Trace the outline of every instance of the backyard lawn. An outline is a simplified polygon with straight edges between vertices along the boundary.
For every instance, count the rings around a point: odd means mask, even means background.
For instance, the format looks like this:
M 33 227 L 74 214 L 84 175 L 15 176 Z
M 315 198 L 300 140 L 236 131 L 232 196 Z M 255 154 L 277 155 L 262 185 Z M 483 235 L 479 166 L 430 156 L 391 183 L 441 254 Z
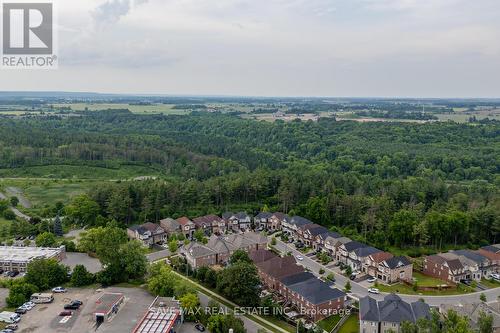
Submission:
M 332 331 L 332 330 L 337 324 L 340 320 L 342 318 L 338 315 L 333 315 L 331 316 L 326 318 L 318 322 L 318 327 L 319 326 L 324 330 L 328 332 Z
M 358 333 L 359 331 L 359 323 L 358 314 L 351 314 L 342 327 L 340 328 L 339 333 Z

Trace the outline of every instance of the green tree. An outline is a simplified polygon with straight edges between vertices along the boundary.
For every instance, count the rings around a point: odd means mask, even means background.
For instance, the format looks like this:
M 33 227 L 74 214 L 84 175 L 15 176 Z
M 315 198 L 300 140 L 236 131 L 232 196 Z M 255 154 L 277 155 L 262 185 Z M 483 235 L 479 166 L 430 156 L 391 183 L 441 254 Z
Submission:
M 10 202 L 13 207 L 15 207 L 19 204 L 19 200 L 18 197 L 14 196 L 13 195 L 10 199 Z
M 480 299 L 482 302 L 486 302 L 487 300 L 486 295 L 483 293 L 480 294 Z
M 99 214 L 99 205 L 94 201 L 87 195 L 84 194 L 74 197 L 70 204 L 65 207 L 66 218 L 72 222 L 76 224 L 83 225 L 94 225 Z
M 479 332 L 477 333 L 493 333 L 493 316 L 488 314 L 483 311 L 481 311 L 478 318 L 478 324 Z
M 92 273 L 88 272 L 85 266 L 79 264 L 75 266 L 72 272 L 71 278 L 70 281 L 73 286 L 77 287 L 86 286 L 92 284 L 94 280 L 94 277 Z
M 135 279 L 144 277 L 147 271 L 148 263 L 144 253 L 144 250 L 140 242 L 136 240 L 132 240 L 124 244 L 122 244 L 119 250 L 120 256 L 120 264 L 124 271 L 127 279 Z
M 201 243 L 205 237 L 205 235 L 202 229 L 197 229 L 194 233 L 194 237 L 196 240 L 197 241 Z
M 173 239 L 169 241 L 168 244 L 169 251 L 172 253 L 176 253 L 178 249 L 178 241 L 175 239 Z
M 252 264 L 247 263 L 242 261 L 238 261 L 218 273 L 216 286 L 218 291 L 225 296 L 241 306 L 255 306 L 260 303 L 259 290 L 260 280 L 258 276 L 256 267 Z
M 54 234 L 57 236 L 62 237 L 64 233 L 63 234 L 63 229 L 61 220 L 59 216 L 60 215 L 57 215 L 54 220 Z
M 62 284 L 68 280 L 69 268 L 66 266 L 57 262 L 55 259 L 35 259 L 27 265 L 27 272 L 25 276 L 25 281 L 30 284 L 34 285 L 40 290 L 45 290 Z
M 197 309 L 200 305 L 200 301 L 196 293 L 187 293 L 179 299 L 181 306 L 183 310 L 186 315 L 186 320 L 190 321 L 194 321 L 197 319 L 196 315 L 198 311 L 197 310 Z
M 3 214 L 4 218 L 8 220 L 14 220 L 16 219 L 16 215 L 15 214 L 11 209 L 8 209 L 3 212 Z
M 209 318 L 207 327 L 210 333 L 225 333 L 229 332 L 229 329 L 233 329 L 234 333 L 246 333 L 243 322 L 240 318 L 236 318 L 234 315 L 230 314 L 226 315 L 219 314 L 213 315 Z
M 53 247 L 57 246 L 57 242 L 56 238 L 54 234 L 50 232 L 45 232 L 40 234 L 35 238 L 35 242 L 37 246 L 42 247 Z
M 346 292 L 350 292 L 352 287 L 351 288 L 351 284 L 350 281 L 347 281 L 344 287 L 344 289 Z
M 13 282 L 9 290 L 9 295 L 6 299 L 7 305 L 14 308 L 18 307 L 30 299 L 30 296 L 38 291 L 37 286 L 20 280 Z
M 238 249 L 232 254 L 230 258 L 230 262 L 231 264 L 235 264 L 239 262 L 242 262 L 250 264 L 252 263 L 252 260 L 250 259 L 248 254 L 247 251 L 241 250 L 243 249 Z

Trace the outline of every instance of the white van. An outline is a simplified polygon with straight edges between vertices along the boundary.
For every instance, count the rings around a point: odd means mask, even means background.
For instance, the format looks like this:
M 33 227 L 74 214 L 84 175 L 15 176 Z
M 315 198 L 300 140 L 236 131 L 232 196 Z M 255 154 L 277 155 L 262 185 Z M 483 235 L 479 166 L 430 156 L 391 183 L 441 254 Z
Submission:
M 51 303 L 54 299 L 54 298 L 52 293 L 35 293 L 31 296 L 30 300 L 34 303 L 40 304 L 43 303 Z
M 4 311 L 0 313 L 0 322 L 4 322 L 9 324 L 13 324 L 19 322 L 21 318 L 20 315 L 13 312 Z

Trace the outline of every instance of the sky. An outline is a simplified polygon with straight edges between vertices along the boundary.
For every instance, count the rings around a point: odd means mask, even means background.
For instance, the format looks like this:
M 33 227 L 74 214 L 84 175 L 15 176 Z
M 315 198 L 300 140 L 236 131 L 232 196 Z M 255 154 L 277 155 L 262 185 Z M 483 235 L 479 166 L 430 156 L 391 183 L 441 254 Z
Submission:
M 377 97 L 500 97 L 500 1 L 496 0 L 56 0 L 59 66 L 57 70 L 0 70 L 0 90 L 17 91 L 70 91 L 114 93 L 189 95 Z

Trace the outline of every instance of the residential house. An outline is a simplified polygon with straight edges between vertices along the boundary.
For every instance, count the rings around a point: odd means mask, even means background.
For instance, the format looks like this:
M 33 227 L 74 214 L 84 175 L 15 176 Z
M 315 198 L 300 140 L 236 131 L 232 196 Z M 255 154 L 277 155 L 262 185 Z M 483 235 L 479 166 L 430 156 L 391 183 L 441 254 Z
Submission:
M 364 266 L 368 267 L 366 272 L 369 276 L 374 277 L 378 277 L 378 266 L 384 261 L 393 257 L 394 256 L 390 253 L 381 251 L 373 254 L 369 255 L 365 260 Z
M 406 321 L 415 323 L 422 318 L 431 319 L 430 306 L 422 301 L 418 301 L 411 303 L 404 302 L 400 297 L 394 294 L 391 294 L 384 297 L 383 301 L 377 301 L 369 296 L 360 299 L 359 306 L 359 317 L 360 333 L 375 333 L 400 332 L 401 323 Z
M 179 223 L 181 227 L 181 231 L 187 239 L 192 239 L 196 228 L 196 226 L 189 218 L 185 217 L 181 217 L 175 220 Z
M 444 304 L 439 307 L 439 310 L 442 315 L 446 317 L 448 311 L 452 310 L 460 315 L 468 318 L 470 325 L 472 329 L 479 332 L 479 319 L 481 312 L 482 312 L 493 317 L 492 328 L 494 329 L 490 332 L 496 333 L 500 333 L 500 310 L 498 307 L 498 302 L 488 304 L 481 302 L 479 303 L 457 304 Z
M 482 250 L 493 253 L 498 254 L 500 254 L 500 244 L 496 244 L 494 245 L 490 245 L 482 247 L 481 250 Z
M 250 252 L 267 248 L 267 238 L 260 234 L 253 232 L 248 232 L 240 234 L 232 234 L 224 236 L 211 235 L 206 244 L 199 244 L 206 248 L 211 250 L 211 252 L 206 252 L 205 255 L 210 257 L 205 260 L 200 260 L 192 267 L 197 268 L 207 263 L 211 263 L 208 265 L 214 265 L 216 264 L 223 265 L 227 264 L 231 256 L 235 251 L 240 249 L 248 252 Z M 188 259 L 188 261 L 195 262 L 194 258 L 190 258 L 191 254 L 188 250 L 187 245 L 180 250 Z M 204 252 L 197 251 L 199 252 L 195 253 L 201 257 Z M 215 256 L 212 258 L 212 253 Z
M 160 225 L 165 231 L 168 237 L 169 236 L 179 233 L 182 231 L 181 226 L 178 222 L 177 220 L 170 218 L 167 218 L 160 220 Z
M 266 230 L 268 229 L 269 221 L 272 215 L 272 213 L 268 212 L 261 212 L 254 217 L 254 221 L 255 227 L 259 229 L 260 230 Z
M 208 236 L 213 233 L 219 234 L 224 233 L 225 229 L 225 224 L 223 219 L 215 215 L 207 215 L 199 217 L 193 219 L 193 223 L 195 224 L 195 228 L 203 230 L 206 236 Z
M 355 241 L 352 241 L 339 245 L 336 251 L 336 260 L 341 262 L 342 263 L 347 265 L 350 262 L 349 257 L 351 253 L 355 250 L 359 248 L 368 247 L 368 245 Z
M 149 222 L 140 225 L 132 226 L 127 229 L 127 234 L 130 239 L 134 239 L 138 240 L 144 244 L 142 245 L 149 246 L 156 244 L 163 243 L 166 239 L 167 236 L 165 231 L 160 225 Z
M 185 257 L 189 265 L 194 268 L 198 268 L 204 266 L 212 266 L 217 264 L 217 253 L 210 248 L 202 244 L 196 242 L 192 242 L 187 245 L 181 250 Z
M 335 238 L 330 236 L 326 238 L 324 244 L 324 248 L 329 255 L 331 256 L 337 260 L 339 260 L 337 257 L 337 253 L 339 252 L 339 248 L 344 244 L 348 243 L 353 241 L 349 238 L 345 237 Z
M 453 284 L 457 284 L 462 280 L 466 279 L 466 273 L 465 269 L 460 260 L 456 259 L 448 259 L 439 255 L 432 255 L 424 258 L 423 269 L 423 273 L 430 276 L 446 281 Z
M 308 317 L 315 321 L 318 321 L 327 317 L 338 314 L 341 309 L 343 309 L 347 297 L 345 293 L 336 288 L 332 288 L 329 284 L 317 278 L 312 274 L 308 272 L 302 272 L 284 277 L 280 279 L 281 287 L 280 292 L 287 300 L 290 303 L 298 309 L 300 314 Z
M 276 256 L 264 261 L 255 263 L 258 273 L 263 285 L 270 289 L 278 291 L 281 285 L 280 279 L 294 274 L 299 273 L 304 271 L 303 267 L 297 264 L 295 258 L 292 256 L 286 256 L 284 257 Z
M 326 239 L 337 239 L 341 238 L 341 235 L 335 232 L 330 231 L 324 232 L 319 232 L 319 229 L 315 229 L 311 232 L 314 236 L 313 244 L 315 245 L 312 247 L 318 250 L 322 250 L 327 252 L 329 252 L 325 250 Z
M 491 263 L 491 270 L 496 273 L 500 272 L 499 271 L 500 263 L 500 253 L 497 253 L 486 250 L 483 248 L 481 248 L 475 252 L 489 259 Z
M 464 280 L 471 280 L 473 279 L 477 281 L 481 280 L 482 275 L 479 264 L 475 261 L 463 255 L 460 255 L 452 251 L 445 253 L 439 253 L 438 255 L 448 260 L 452 260 L 455 259 L 459 260 L 463 267 L 465 276 L 464 275 Z
M 299 239 L 299 229 L 308 224 L 312 224 L 313 223 L 309 220 L 305 218 L 298 216 L 294 216 L 288 221 L 283 221 L 282 226 L 282 230 L 289 235 L 292 239 L 297 240 Z
M 388 284 L 395 283 L 401 281 L 405 281 L 411 283 L 413 278 L 413 266 L 411 262 L 407 257 L 403 256 L 399 256 L 397 257 L 393 257 L 386 259 L 379 263 L 377 272 L 376 277 L 381 281 Z
M 449 251 L 452 253 L 459 256 L 462 256 L 474 262 L 475 263 L 474 267 L 480 272 L 480 276 L 476 275 L 475 279 L 479 281 L 483 277 L 488 277 L 492 273 L 496 272 L 497 268 L 496 264 L 495 264 L 487 257 L 478 252 L 465 249 L 466 250 L 461 250 Z
M 369 246 L 365 246 L 363 247 L 359 247 L 349 252 L 349 257 L 348 255 L 347 263 L 353 270 L 362 272 L 367 274 L 368 268 L 364 264 L 367 258 L 371 255 L 382 251 L 373 247 Z
M 272 214 L 272 215 L 268 220 L 268 230 L 272 231 L 281 230 L 282 228 L 282 224 L 288 221 L 290 221 L 290 217 L 286 214 L 279 212 L 277 212 Z
M 227 212 L 222 215 L 222 219 L 226 222 L 227 228 L 227 229 L 231 229 L 233 231 L 247 231 L 251 229 L 252 220 L 250 216 L 246 213 L 244 212 L 235 213 L 229 212 Z
M 278 256 L 274 253 L 265 249 L 258 249 L 260 250 L 251 251 L 249 254 L 250 259 L 256 264 L 259 263 L 269 260 Z

